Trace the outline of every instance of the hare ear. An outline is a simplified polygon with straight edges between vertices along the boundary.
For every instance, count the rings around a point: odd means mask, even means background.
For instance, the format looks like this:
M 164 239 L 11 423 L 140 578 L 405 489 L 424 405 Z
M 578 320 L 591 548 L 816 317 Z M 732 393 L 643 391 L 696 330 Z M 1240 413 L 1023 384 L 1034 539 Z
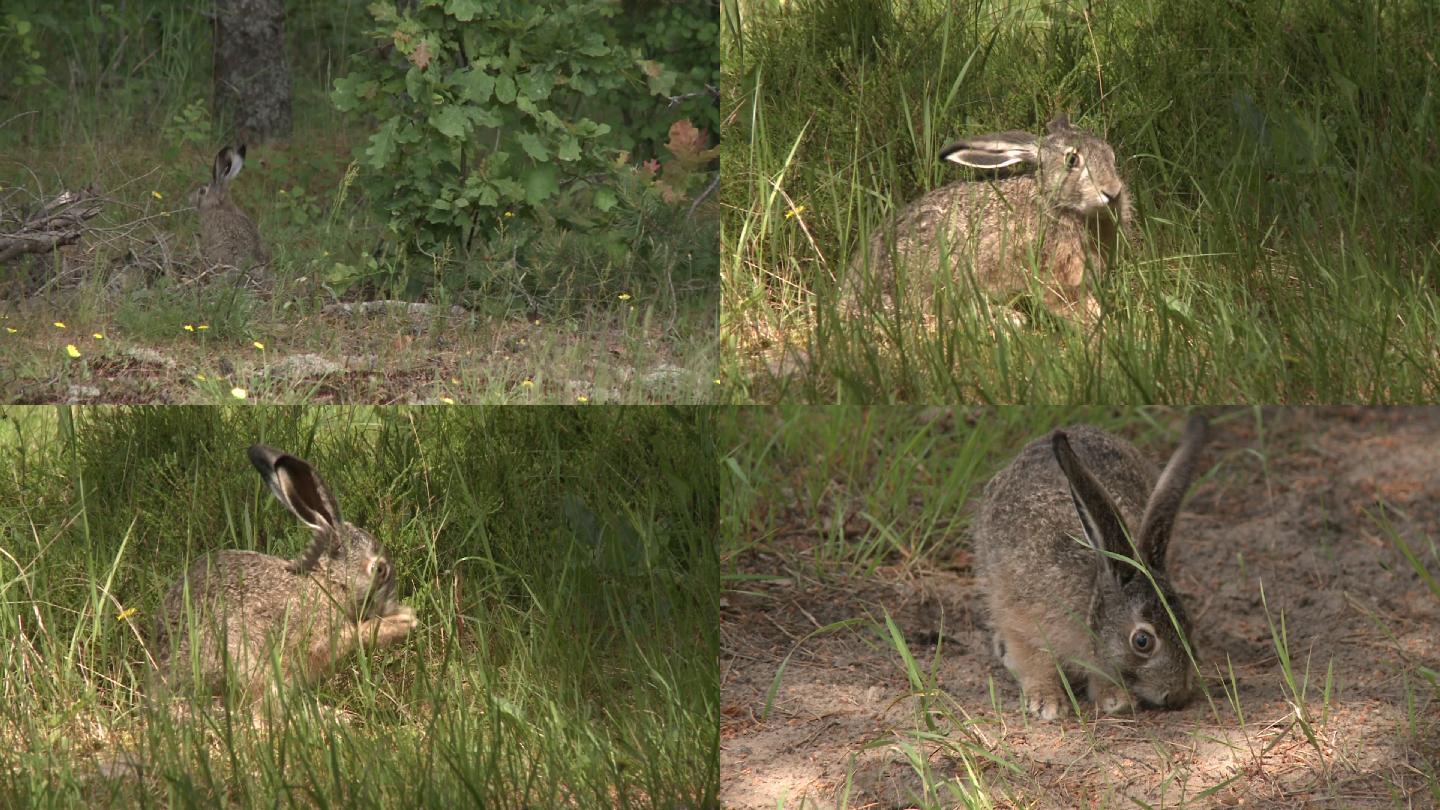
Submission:
M 999 169 L 1019 163 L 1038 163 L 1038 139 L 1030 133 L 1011 131 L 979 136 L 958 141 L 943 148 L 939 155 L 943 159 L 973 168 L 986 169 Z
M 300 459 L 267 446 L 256 444 L 248 450 L 250 460 L 270 487 L 277 499 L 305 524 L 316 531 L 331 531 L 341 523 L 338 505 L 322 479 L 309 464 Z
M 1155 570 L 1163 570 L 1166 550 L 1179 509 L 1195 471 L 1197 454 L 1207 439 L 1208 423 L 1203 415 L 1197 413 L 1191 415 L 1187 423 L 1184 437 L 1163 470 L 1147 503 L 1138 538 L 1138 546 L 1146 565 Z
M 1122 584 L 1136 572 L 1131 565 L 1118 564 L 1102 552 L 1106 551 L 1125 556 L 1132 556 L 1124 521 L 1109 495 L 1080 460 L 1069 443 L 1068 436 L 1062 431 L 1056 431 L 1052 439 L 1052 450 L 1068 481 L 1071 495 L 1087 539 L 1092 547 L 1096 549 L 1101 568 L 1115 575 Z
M 1047 129 L 1050 134 L 1058 134 L 1072 130 L 1067 112 L 1059 112 L 1047 123 Z
M 256 444 L 248 450 L 249 458 L 278 500 L 315 533 L 315 538 L 303 554 L 292 565 L 292 571 L 299 573 L 306 572 L 314 567 L 322 553 L 335 547 L 339 537 L 337 530 L 342 521 L 337 503 L 322 479 L 308 463 L 270 447 Z
M 222 148 L 217 154 L 213 171 L 213 179 L 217 184 L 234 178 L 243 168 L 245 149 L 243 143 L 235 151 L 228 146 Z

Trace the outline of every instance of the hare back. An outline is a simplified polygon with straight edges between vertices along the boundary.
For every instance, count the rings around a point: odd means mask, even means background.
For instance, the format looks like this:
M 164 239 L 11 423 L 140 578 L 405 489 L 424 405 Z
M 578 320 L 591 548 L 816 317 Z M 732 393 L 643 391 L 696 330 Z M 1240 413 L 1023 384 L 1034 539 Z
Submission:
M 334 634 L 351 621 L 335 604 L 336 599 L 317 578 L 290 573 L 284 559 L 251 551 L 219 551 L 197 561 L 166 595 L 161 614 L 157 660 L 167 681 L 179 676 L 187 678 L 196 657 L 204 690 L 214 693 L 223 689 L 229 669 L 247 680 L 261 678 L 273 644 L 284 642 L 286 660 L 296 657 L 290 651 L 303 652 L 315 637 Z
M 1105 214 L 1090 222 L 1070 210 L 1049 208 L 1042 202 L 1038 180 L 1031 174 L 985 182 L 959 181 L 934 190 L 910 203 L 896 218 L 892 227 L 872 234 L 868 251 L 857 254 L 849 276 L 858 284 L 863 274 L 855 270 L 868 258 L 873 278 L 888 298 L 894 295 L 896 263 L 905 265 L 909 298 L 926 310 L 941 282 L 970 275 L 980 290 L 993 297 L 1013 296 L 1040 285 L 1057 303 L 1077 299 L 1087 268 L 1104 269 L 1111 253 L 1099 247 L 1105 239 L 1113 246 L 1117 225 L 1103 222 Z
M 269 254 L 263 244 L 257 226 L 245 213 L 234 207 L 232 202 L 229 207 L 202 209 L 200 227 L 202 253 L 208 262 L 241 267 L 250 263 L 265 264 L 269 263 Z
M 1013 462 L 986 486 L 974 530 L 977 565 L 993 608 L 1009 605 L 1045 605 L 1047 610 L 1083 618 L 1088 615 L 1097 569 L 1095 551 L 1087 545 L 1066 478 L 1053 454 L 1051 433 L 1026 445 Z M 1137 527 L 1158 474 L 1153 464 L 1144 458 L 1133 445 L 1098 428 L 1083 425 L 1064 429 L 1077 455 L 1108 492 L 1128 525 Z

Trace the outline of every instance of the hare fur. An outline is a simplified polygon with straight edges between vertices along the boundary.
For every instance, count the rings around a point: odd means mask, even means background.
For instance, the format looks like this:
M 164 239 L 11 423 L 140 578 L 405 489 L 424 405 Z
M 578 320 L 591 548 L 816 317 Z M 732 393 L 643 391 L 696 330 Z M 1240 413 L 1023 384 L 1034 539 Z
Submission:
M 359 646 L 381 648 L 401 640 L 417 626 L 414 609 L 397 603 L 392 565 L 380 544 L 370 533 L 343 520 L 331 491 L 308 463 L 262 444 L 249 449 L 250 458 L 278 500 L 315 533 L 303 555 L 291 561 L 252 551 L 219 551 L 197 561 L 167 593 L 157 620 L 155 654 L 161 680 L 172 688 L 191 683 L 203 693 L 220 694 L 234 683 L 244 703 L 251 704 L 287 683 L 307 684 L 330 672 Z M 271 657 L 278 657 L 278 673 Z
M 1199 691 L 1194 658 L 1187 646 L 1191 627 L 1180 600 L 1165 575 L 1165 553 L 1178 510 L 1193 474 L 1208 425 L 1197 414 L 1188 421 L 1184 438 L 1160 475 L 1133 445 L 1100 429 L 1084 425 L 1056 431 L 1027 445 L 1009 466 L 987 484 L 974 529 L 977 565 L 993 630 L 996 653 L 1020 683 L 1028 710 L 1044 720 L 1054 720 L 1070 701 L 1065 681 L 1087 684 L 1089 696 L 1103 714 L 1129 710 L 1136 706 L 1180 708 Z M 1146 571 L 1106 555 L 1101 550 L 1137 561 Z
M 1002 302 L 1038 287 L 1044 306 L 1059 315 L 1086 321 L 1099 317 L 1099 306 L 1085 287 L 1087 271 L 1097 273 L 1106 269 L 1122 235 L 1133 233 L 1133 209 L 1127 186 L 1117 172 L 1113 150 L 1102 138 L 1072 127 L 1063 113 L 1050 121 L 1043 137 L 1013 130 L 961 140 L 942 149 L 941 158 L 991 173 L 1025 165 L 1034 173 L 955 182 L 927 193 L 903 208 L 890 229 L 873 234 L 868 248 L 851 265 L 844 304 L 853 314 L 864 283 L 861 267 L 867 260 L 884 308 L 895 307 L 897 261 L 906 269 L 906 303 L 929 319 L 933 314 L 932 303 L 943 274 L 959 279 L 971 276 L 977 289 Z
M 271 257 L 263 242 L 258 228 L 250 216 L 238 207 L 230 196 L 230 184 L 243 167 L 246 148 L 243 144 L 233 149 L 227 145 L 218 152 L 212 170 L 212 180 L 194 190 L 190 196 L 190 203 L 198 210 L 202 258 L 211 266 L 222 265 L 243 269 L 251 265 L 267 265 Z

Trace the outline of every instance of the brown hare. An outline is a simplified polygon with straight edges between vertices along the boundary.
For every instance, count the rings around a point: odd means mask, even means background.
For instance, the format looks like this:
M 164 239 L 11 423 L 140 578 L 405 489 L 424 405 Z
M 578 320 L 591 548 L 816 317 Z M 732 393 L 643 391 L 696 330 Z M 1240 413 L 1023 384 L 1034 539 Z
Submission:
M 211 266 L 223 265 L 241 269 L 269 264 L 270 255 L 253 220 L 237 206 L 231 197 L 229 185 L 242 169 L 246 150 L 243 144 L 234 149 L 228 146 L 221 149 L 216 157 L 210 182 L 195 189 L 190 196 L 190 203 L 198 210 L 202 258 Z
M 277 499 L 315 534 L 312 542 L 298 558 L 290 560 L 251 551 L 221 550 L 197 561 L 166 595 L 157 621 L 155 655 L 161 679 L 171 688 L 193 686 L 203 693 L 220 694 L 233 684 L 244 704 L 255 704 L 287 683 L 312 684 L 360 646 L 380 648 L 401 640 L 417 626 L 413 608 L 397 603 L 393 569 L 379 542 L 370 533 L 342 519 L 337 502 L 317 472 L 307 462 L 269 447 L 254 445 L 248 456 Z
M 942 149 L 941 158 L 991 173 L 1024 165 L 1034 172 L 954 182 L 923 195 L 904 207 L 890 228 L 873 233 L 868 247 L 851 264 L 841 307 L 853 316 L 867 276 L 872 277 L 884 308 L 895 307 L 896 263 L 904 267 L 907 307 L 930 322 L 935 293 L 943 275 L 959 280 L 1004 303 L 1032 289 L 1040 292 L 1043 305 L 1061 316 L 1089 321 L 1099 316 L 1099 306 L 1085 288 L 1087 272 L 1103 272 L 1122 234 L 1132 230 L 1134 212 L 1126 185 L 1117 173 L 1112 147 L 1095 135 L 1072 127 L 1064 113 L 1049 121 L 1047 134 L 1039 137 L 1026 132 L 1006 131 L 961 140 Z
M 1137 705 L 1179 709 L 1200 691 L 1189 640 L 1190 624 L 1179 598 L 1166 577 L 1165 554 L 1179 508 L 1193 474 L 1208 429 L 1204 417 L 1192 415 L 1180 444 L 1160 474 L 1131 444 L 1098 428 L 1083 425 L 1056 431 L 1027 445 L 1012 463 L 987 485 L 973 532 L 977 565 L 994 631 L 995 653 L 1021 684 L 1028 710 L 1043 720 L 1054 720 L 1070 703 L 1065 681 L 1087 684 L 1089 697 L 1104 714 L 1127 710 Z

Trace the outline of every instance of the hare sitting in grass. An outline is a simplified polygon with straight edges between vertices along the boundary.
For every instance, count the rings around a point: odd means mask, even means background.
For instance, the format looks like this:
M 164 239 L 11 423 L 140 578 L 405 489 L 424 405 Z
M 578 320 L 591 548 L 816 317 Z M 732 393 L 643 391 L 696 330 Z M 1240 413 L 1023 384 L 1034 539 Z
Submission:
M 1043 138 L 1014 130 L 964 139 L 942 149 L 940 157 L 973 168 L 993 172 L 1024 164 L 1035 169 L 1033 173 L 955 182 L 934 190 L 905 206 L 891 228 L 874 234 L 867 249 L 851 264 L 844 305 L 853 314 L 866 275 L 872 277 L 886 309 L 895 306 L 896 262 L 906 269 L 904 302 L 927 319 L 934 316 L 931 305 L 942 278 L 972 279 L 976 288 L 1004 302 L 1032 289 L 1041 290 L 1043 305 L 1059 315 L 1086 320 L 1098 318 L 1100 308 L 1084 287 L 1087 271 L 1104 271 L 1122 233 L 1132 229 L 1133 212 L 1127 187 L 1116 172 L 1114 152 L 1103 139 L 1072 127 L 1064 113 L 1052 119 Z
M 1070 690 L 1066 683 L 1087 683 L 1089 698 L 1106 714 L 1141 706 L 1175 708 L 1184 707 L 1199 690 L 1189 642 L 1191 627 L 1179 598 L 1166 578 L 1164 553 L 1208 427 L 1203 416 L 1189 419 L 1183 440 L 1160 475 L 1131 444 L 1095 427 L 1079 426 L 1055 432 L 1026 446 L 1012 463 L 987 485 L 974 529 L 977 563 L 995 636 L 995 653 L 1021 684 L 1028 710 L 1043 720 L 1053 720 L 1080 690 Z
M 245 148 L 243 144 L 234 149 L 228 146 L 221 149 L 216 157 L 210 182 L 194 190 L 190 196 L 190 203 L 198 210 L 202 257 L 211 266 L 224 265 L 243 269 L 250 265 L 267 265 L 271 256 L 261 240 L 260 232 L 252 219 L 231 199 L 229 185 L 244 166 Z
M 315 533 L 312 543 L 293 561 L 250 551 L 218 551 L 196 562 L 165 596 L 157 625 L 155 653 L 161 679 L 172 688 L 192 684 L 205 693 L 218 694 L 234 683 L 244 703 L 252 704 L 288 683 L 310 683 L 329 672 L 358 646 L 380 648 L 401 640 L 417 626 L 414 610 L 397 602 L 392 567 L 376 537 L 342 519 L 335 498 L 313 467 L 300 459 L 260 444 L 249 448 L 249 458 L 278 500 Z

